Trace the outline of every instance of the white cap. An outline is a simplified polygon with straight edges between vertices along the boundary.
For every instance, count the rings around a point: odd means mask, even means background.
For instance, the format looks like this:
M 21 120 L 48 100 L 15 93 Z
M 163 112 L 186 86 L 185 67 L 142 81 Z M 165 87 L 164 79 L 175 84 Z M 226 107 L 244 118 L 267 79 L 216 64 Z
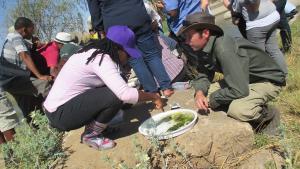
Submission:
M 64 32 L 59 32 L 58 34 L 57 32 L 55 39 L 53 40 L 59 43 L 63 43 L 62 44 L 68 43 L 72 41 L 72 37 L 71 34 Z

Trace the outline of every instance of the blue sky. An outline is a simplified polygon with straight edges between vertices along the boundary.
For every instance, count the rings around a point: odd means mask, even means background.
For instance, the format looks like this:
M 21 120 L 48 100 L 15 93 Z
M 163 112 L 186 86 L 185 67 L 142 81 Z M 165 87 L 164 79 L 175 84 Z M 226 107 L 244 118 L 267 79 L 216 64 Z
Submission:
M 0 52 L 1 52 L 6 36 L 8 32 L 8 27 L 13 26 L 11 25 L 7 25 L 6 22 L 5 17 L 6 19 L 7 14 L 10 9 L 15 7 L 17 3 L 17 1 L 15 0 L 6 0 L 5 7 L 0 6 Z M 88 16 L 90 15 L 88 11 L 84 11 L 86 12 L 83 12 L 83 16 L 85 27 L 87 26 L 86 23 Z
M 7 34 L 8 28 L 9 26 L 6 24 L 5 19 L 7 14 L 9 10 L 10 9 L 16 5 L 16 0 L 10 0 L 6 1 L 4 9 L 3 7 L 0 7 L 0 26 L 1 24 L 0 29 L 0 48 L 2 51 L 2 48 L 5 38 Z

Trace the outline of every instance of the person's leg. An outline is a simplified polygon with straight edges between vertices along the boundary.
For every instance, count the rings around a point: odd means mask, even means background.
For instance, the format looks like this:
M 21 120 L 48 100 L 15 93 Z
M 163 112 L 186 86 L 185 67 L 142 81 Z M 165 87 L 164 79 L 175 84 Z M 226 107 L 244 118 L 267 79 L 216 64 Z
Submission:
M 282 29 L 280 30 L 280 34 L 282 42 L 283 52 L 287 52 L 290 51 L 292 40 L 291 32 L 290 28 L 288 28 L 286 29 Z M 289 27 L 289 25 L 287 26 Z
M 51 84 L 48 81 L 42 80 L 35 78 L 16 78 L 16 79 L 12 81 L 11 86 L 10 84 L 9 88 L 4 89 L 13 95 L 20 95 L 33 96 L 37 97 L 41 95 L 41 96 L 46 97 L 51 88 Z
M 228 87 L 227 86 L 227 85 L 224 79 L 220 80 L 219 80 L 211 84 L 208 91 L 207 99 L 209 99 L 210 95 L 214 92 L 222 88 Z M 228 105 L 222 105 L 216 109 L 213 110 L 215 111 L 222 111 L 226 112 L 228 109 Z
M 150 71 L 157 80 L 159 84 L 161 90 L 166 90 L 171 89 L 171 81 L 162 63 L 161 56 L 161 46 L 159 46 L 158 40 L 156 36 L 154 35 L 149 26 L 149 29 L 147 29 L 141 34 L 137 35 L 137 44 L 138 48 L 142 51 L 144 55 L 143 58 L 146 64 Z M 135 73 L 139 74 L 138 72 Z
M 38 97 L 31 96 L 25 95 L 11 95 L 15 100 L 18 106 L 19 107 L 24 118 L 26 118 L 28 124 L 29 123 L 32 121 L 30 114 L 31 113 L 34 111 L 42 110 L 42 103 L 44 100 L 42 96 Z
M 280 33 L 283 47 L 284 51 L 285 52 L 289 51 L 291 45 L 292 39 L 291 34 L 291 30 L 285 13 L 284 9 L 286 5 L 287 1 L 288 0 L 276 0 L 275 2 L 276 8 L 280 15 L 280 21 L 278 25 L 279 30 L 280 28 Z
M 108 87 L 100 87 L 102 88 L 91 89 L 73 98 L 58 108 L 56 112 L 50 113 L 46 113 L 49 118 L 50 115 L 50 121 L 53 126 L 61 130 L 66 131 L 77 129 L 93 121 L 97 121 L 97 122 L 105 124 L 109 122 L 120 109 L 122 107 L 122 103 Z
M 266 40 L 266 51 L 275 61 L 279 66 L 283 72 L 287 75 L 288 74 L 287 63 L 286 65 L 285 59 L 283 54 L 280 50 L 278 45 L 276 33 L 276 29 L 271 30 L 271 31 L 268 36 Z
M 91 21 L 92 27 L 98 31 L 103 30 L 103 20 L 102 16 L 101 9 L 102 8 L 101 3 L 103 4 L 102 0 L 87 0 L 87 2 L 90 14 L 91 14 Z M 100 39 L 101 34 L 98 34 L 99 38 Z
M 6 96 L 5 92 L 0 88 L 0 122 L 1 140 L 2 143 L 4 137 L 6 142 L 12 140 L 15 133 L 14 129 L 18 124 L 18 118 L 14 109 L 13 108 L 11 103 Z
M 246 97 L 232 101 L 229 107 L 227 114 L 231 117 L 238 120 L 248 122 L 254 122 L 260 118 L 262 114 L 263 107 L 265 107 L 267 103 L 276 97 L 277 97 L 281 90 L 281 87 L 271 84 L 273 83 L 267 82 L 259 82 L 261 83 L 257 83 L 251 84 L 249 86 L 249 95 Z
M 239 19 L 238 25 L 237 25 L 240 32 L 243 37 L 247 39 L 246 27 L 246 23 L 245 19 L 241 16 Z
M 0 133 L 0 145 L 6 143 L 6 141 L 3 133 L 1 131 Z
M 287 19 L 284 13 L 285 12 L 283 12 L 280 23 L 281 24 L 281 28 L 280 33 L 282 41 L 283 48 L 285 52 L 289 51 L 291 47 L 292 41 L 291 29 Z
M 5 138 L 6 141 L 10 141 L 14 139 L 15 131 L 13 127 L 12 129 L 10 129 L 6 131 L 3 132 L 3 134 Z
M 153 76 L 151 72 L 149 70 L 146 64 L 145 63 L 143 58 L 142 57 L 140 58 L 129 58 L 129 63 L 130 65 L 133 69 L 135 73 L 138 78 L 138 79 L 143 87 L 143 89 L 147 92 L 151 92 L 153 93 L 158 92 L 158 88 L 155 81 Z
M 23 115 L 27 120 L 29 122 L 31 121 L 31 117 L 29 115 L 32 111 L 36 110 L 41 109 L 41 105 L 44 99 L 48 93 L 50 89 L 51 85 L 48 81 L 41 80 L 34 78 L 16 78 L 6 90 L 13 96 L 22 112 Z
M 176 49 L 177 43 L 175 40 L 163 34 L 160 34 L 159 36 L 168 47 L 171 51 L 175 49 Z
M 64 131 L 67 131 L 79 128 L 85 125 L 85 129 L 81 137 L 81 141 L 86 144 L 98 150 L 113 148 L 115 146 L 115 142 L 107 138 L 103 137 L 102 133 L 107 126 L 107 124 L 117 113 L 121 109 L 122 105 L 122 101 L 119 100 L 110 89 L 106 87 L 91 89 L 77 96 L 58 108 L 55 112 L 51 113 L 47 112 L 46 113 L 53 127 L 57 128 Z

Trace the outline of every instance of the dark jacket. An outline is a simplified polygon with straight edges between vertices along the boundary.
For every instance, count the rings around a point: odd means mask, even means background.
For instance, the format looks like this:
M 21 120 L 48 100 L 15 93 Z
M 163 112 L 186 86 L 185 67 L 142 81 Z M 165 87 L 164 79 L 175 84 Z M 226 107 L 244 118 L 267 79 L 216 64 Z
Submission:
M 148 22 L 152 22 L 145 8 L 143 0 L 87 0 L 89 8 L 91 14 L 93 27 L 97 30 L 102 30 L 107 31 L 107 30 L 110 26 L 117 25 L 125 25 L 134 30 L 135 28 L 143 26 L 143 25 Z
M 281 86 L 285 85 L 285 74 L 281 71 L 279 67 L 269 55 L 246 40 L 242 38 L 234 38 L 227 36 L 223 36 L 218 38 L 214 37 L 211 37 L 208 43 L 203 50 L 206 56 L 199 57 L 200 72 L 198 77 L 193 81 L 193 85 L 196 91 L 200 90 L 207 94 L 210 85 L 214 77 L 215 72 L 219 72 L 223 73 L 225 82 L 227 87 L 221 89 L 211 94 L 209 99 L 211 108 L 216 108 L 222 105 L 229 105 L 233 100 L 245 97 L 249 95 L 249 84 L 257 82 L 266 81 L 272 82 L 273 84 Z

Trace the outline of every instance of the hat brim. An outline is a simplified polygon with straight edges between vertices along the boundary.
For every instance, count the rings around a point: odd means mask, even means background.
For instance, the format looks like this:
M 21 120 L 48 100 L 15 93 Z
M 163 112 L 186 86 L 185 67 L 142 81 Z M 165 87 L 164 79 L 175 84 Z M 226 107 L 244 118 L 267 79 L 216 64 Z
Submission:
M 136 48 L 134 48 L 124 47 L 124 49 L 128 54 L 129 55 L 131 56 L 129 57 L 138 58 L 142 57 L 142 53 Z
M 213 24 L 205 23 L 196 23 L 192 24 L 188 26 L 183 26 L 177 34 L 177 35 L 181 35 L 191 29 L 196 29 L 194 30 L 201 29 L 209 29 L 211 33 L 212 36 L 222 36 L 224 33 L 222 29 L 218 26 Z
M 70 43 L 72 41 L 63 41 L 55 38 L 54 41 L 59 42 L 57 43 L 67 44 L 65 43 Z

